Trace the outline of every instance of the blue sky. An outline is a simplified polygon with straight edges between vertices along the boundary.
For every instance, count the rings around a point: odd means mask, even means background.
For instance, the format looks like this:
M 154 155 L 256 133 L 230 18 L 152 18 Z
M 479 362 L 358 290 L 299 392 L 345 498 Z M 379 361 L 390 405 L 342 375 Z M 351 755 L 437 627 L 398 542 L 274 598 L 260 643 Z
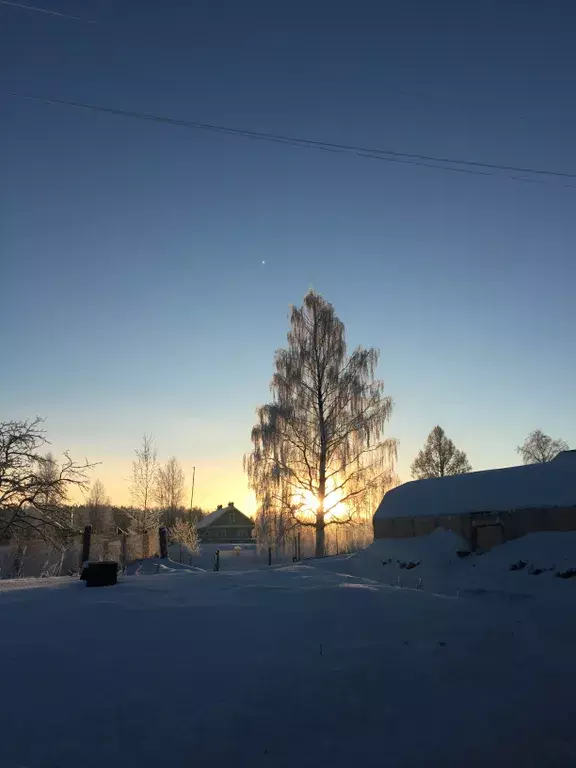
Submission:
M 0 236 L 3 367 L 0 419 L 44 415 L 54 446 L 103 462 L 97 472 L 117 500 L 124 501 L 132 451 L 144 432 L 155 434 L 161 458 L 176 454 L 188 470 L 197 465 L 197 500 L 209 507 L 232 499 L 248 505 L 241 463 L 257 405 L 267 400 L 274 350 L 285 343 L 288 310 L 312 286 L 332 302 L 347 327 L 349 343 L 380 348 L 379 374 L 396 403 L 389 433 L 400 439 L 399 472 L 409 480 L 409 465 L 431 428 L 439 422 L 478 469 L 517 463 L 514 449 L 535 426 L 576 445 L 574 217 L 576 190 L 558 183 L 528 184 L 301 149 L 0 96 L 2 159 Z M 556 4 L 554 15 L 540 3 L 408 3 L 383 6 L 382 18 L 368 21 L 271 20 L 249 16 L 216 20 L 195 16 L 192 4 L 105 1 L 96 5 L 47 0 L 42 7 L 98 21 L 95 25 L 0 5 L 0 90 L 17 92 L 328 141 L 575 173 L 576 61 L 570 4 Z

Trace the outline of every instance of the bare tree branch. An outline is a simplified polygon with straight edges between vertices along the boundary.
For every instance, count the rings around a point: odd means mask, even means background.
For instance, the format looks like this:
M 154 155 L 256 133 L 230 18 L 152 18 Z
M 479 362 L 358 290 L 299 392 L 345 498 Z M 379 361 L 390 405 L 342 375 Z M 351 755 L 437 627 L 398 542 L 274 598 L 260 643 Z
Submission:
M 153 506 L 158 473 L 157 450 L 152 436 L 144 434 L 140 448 L 135 450 L 136 458 L 133 462 L 132 469 L 132 476 L 130 484 L 130 492 L 135 506 L 125 511 L 130 521 L 130 529 L 137 533 L 145 533 L 157 528 L 160 524 L 162 515 L 161 511 Z
M 569 449 L 568 443 L 561 439 L 554 439 L 545 433 L 540 429 L 536 429 L 528 435 L 522 446 L 518 446 L 516 450 L 522 457 L 524 464 L 543 463 L 551 461 L 561 452 Z
M 184 472 L 176 457 L 171 457 L 164 466 L 158 468 L 156 479 L 155 494 L 157 503 L 164 516 L 164 522 L 169 525 L 173 524 L 183 504 L 185 479 Z
M 190 554 L 198 554 L 200 551 L 199 539 L 195 523 L 189 520 L 177 519 L 169 529 L 169 534 L 171 539 L 179 543 L 187 549 Z
M 0 540 L 9 539 L 15 530 L 33 530 L 36 535 L 52 543 L 59 542 L 76 532 L 67 502 L 69 491 L 74 487 L 85 490 L 88 486 L 88 473 L 95 465 L 88 462 L 76 463 L 66 451 L 59 463 L 51 453 L 41 454 L 41 449 L 48 444 L 40 417 L 31 420 L 0 422 Z

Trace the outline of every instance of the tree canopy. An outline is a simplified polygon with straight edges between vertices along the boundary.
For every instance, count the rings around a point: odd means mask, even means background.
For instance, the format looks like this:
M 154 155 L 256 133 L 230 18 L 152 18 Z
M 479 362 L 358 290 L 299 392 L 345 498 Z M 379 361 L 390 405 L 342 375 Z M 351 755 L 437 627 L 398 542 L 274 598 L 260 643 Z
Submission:
M 443 429 L 439 426 L 435 426 L 430 433 L 423 448 L 418 454 L 411 466 L 412 476 L 418 479 L 434 478 L 470 472 L 472 468 L 464 452 L 456 448 L 452 440 L 447 437 Z
M 521 455 L 524 464 L 544 463 L 552 460 L 561 452 L 569 449 L 568 443 L 561 439 L 554 439 L 545 433 L 540 429 L 536 429 L 528 435 L 522 446 L 518 446 L 516 450 Z

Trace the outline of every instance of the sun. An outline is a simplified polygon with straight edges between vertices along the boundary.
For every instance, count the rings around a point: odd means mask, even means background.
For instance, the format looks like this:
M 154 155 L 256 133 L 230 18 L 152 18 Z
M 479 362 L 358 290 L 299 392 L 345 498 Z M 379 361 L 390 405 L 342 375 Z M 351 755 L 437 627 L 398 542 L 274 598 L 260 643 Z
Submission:
M 316 513 L 319 506 L 319 501 L 310 490 L 304 490 L 294 495 L 294 502 L 300 505 L 303 512 L 308 513 Z
M 343 496 L 342 489 L 335 490 L 332 483 L 332 490 L 327 491 L 324 504 L 325 508 L 331 508 L 326 517 L 327 522 L 334 519 L 344 518 L 348 512 L 346 504 L 342 500 Z M 310 490 L 305 489 L 294 494 L 293 501 L 300 509 L 300 513 L 313 519 L 319 507 L 319 500 Z

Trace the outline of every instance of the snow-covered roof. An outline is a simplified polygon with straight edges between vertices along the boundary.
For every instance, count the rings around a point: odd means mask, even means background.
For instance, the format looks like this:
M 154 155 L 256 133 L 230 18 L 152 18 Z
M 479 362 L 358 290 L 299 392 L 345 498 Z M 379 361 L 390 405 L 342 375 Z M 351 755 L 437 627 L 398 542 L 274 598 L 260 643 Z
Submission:
M 220 506 L 217 509 L 201 519 L 196 526 L 197 529 L 203 529 L 209 526 L 215 522 L 227 512 L 236 512 L 245 517 L 234 505 L 232 501 L 226 507 Z M 237 524 L 243 524 L 243 520 L 239 520 Z
M 228 508 L 219 507 L 219 508 L 209 514 L 198 521 L 196 525 L 197 529 L 201 529 L 205 528 L 220 518 L 225 512 L 229 511 Z
M 375 519 L 440 515 L 454 515 L 472 512 L 503 511 L 515 509 L 542 508 L 576 506 L 576 450 L 562 452 L 551 462 L 484 471 L 440 478 L 410 481 L 387 492 L 375 513 Z

